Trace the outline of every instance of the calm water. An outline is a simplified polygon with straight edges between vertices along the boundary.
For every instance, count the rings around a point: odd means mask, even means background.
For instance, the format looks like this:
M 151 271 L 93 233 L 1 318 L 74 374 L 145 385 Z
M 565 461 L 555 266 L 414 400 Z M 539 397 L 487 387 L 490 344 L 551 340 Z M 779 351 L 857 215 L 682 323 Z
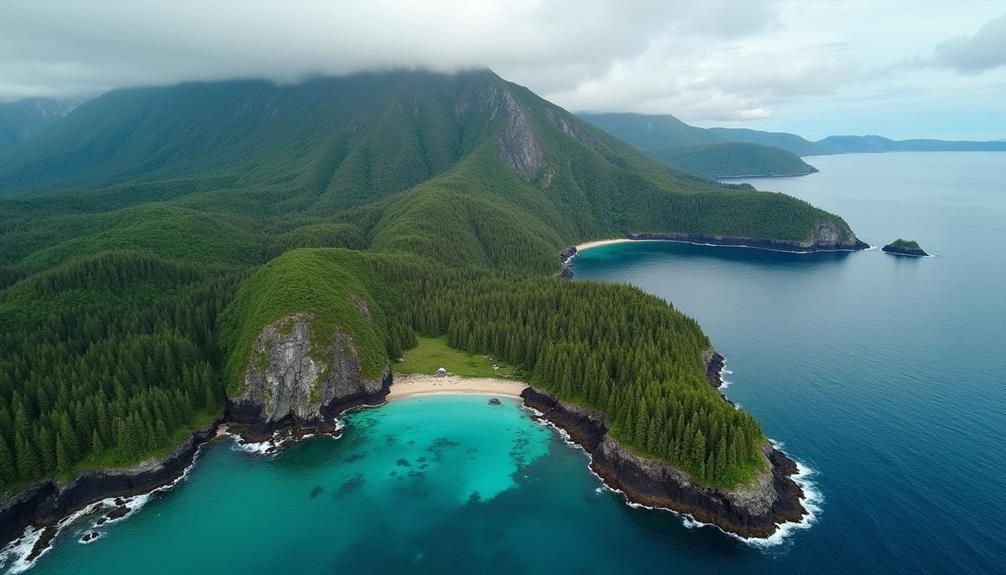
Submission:
M 71 526 L 30 573 L 314 573 L 439 571 L 453 573 L 605 573 L 660 569 L 679 573 L 778 572 L 1006 572 L 1006 392 L 1001 381 L 1006 363 L 1006 154 L 933 154 L 839 155 L 811 159 L 822 172 L 802 178 L 752 181 L 757 187 L 790 193 L 843 215 L 862 239 L 879 246 L 899 236 L 914 239 L 938 258 L 904 259 L 873 251 L 850 254 L 797 255 L 663 243 L 616 245 L 588 251 L 573 260 L 577 278 L 631 283 L 667 299 L 699 321 L 729 362 L 728 395 L 760 418 L 769 436 L 785 443 L 785 449 L 816 471 L 812 479 L 824 498 L 812 527 L 794 532 L 780 545 L 757 549 L 707 528 L 688 528 L 672 514 L 628 508 L 617 495 L 599 489 L 582 453 L 565 445 L 555 432 L 532 422 L 514 400 L 492 408 L 484 398 L 436 396 L 409 399 L 350 416 L 342 439 L 308 439 L 274 456 L 251 455 L 223 441 L 205 450 L 189 478 L 123 522 L 102 528 L 103 537 L 89 546 L 75 543 L 89 523 Z

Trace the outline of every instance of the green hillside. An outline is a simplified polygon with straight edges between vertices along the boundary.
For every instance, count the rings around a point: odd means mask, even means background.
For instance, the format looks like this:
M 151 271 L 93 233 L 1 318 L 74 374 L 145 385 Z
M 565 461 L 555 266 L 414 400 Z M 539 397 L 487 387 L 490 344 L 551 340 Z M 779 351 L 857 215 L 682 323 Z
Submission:
M 709 145 L 671 148 L 650 152 L 654 157 L 672 167 L 713 178 L 722 178 L 755 176 L 759 177 L 798 176 L 817 172 L 816 168 L 803 161 L 800 157 L 781 149 L 755 144 L 736 142 L 724 142 Z
M 123 465 L 164 449 L 195 424 L 223 411 L 228 390 L 235 390 L 261 327 L 292 312 L 312 312 L 318 338 L 337 328 L 351 334 L 365 372 L 371 375 L 416 343 L 416 334 L 443 338 L 471 353 L 491 352 L 561 396 L 602 410 L 611 420 L 615 434 L 633 449 L 666 459 L 712 484 L 742 482 L 759 463 L 760 431 L 751 416 L 737 414 L 705 381 L 701 355 L 709 343 L 696 324 L 660 300 L 629 288 L 555 281 L 560 249 L 580 241 L 637 232 L 676 232 L 810 242 L 825 223 L 850 242 L 855 238 L 842 219 L 791 197 L 720 184 L 674 170 L 489 71 L 451 75 L 405 72 L 318 79 L 295 85 L 242 81 L 117 90 L 93 99 L 0 158 L 0 347 L 0 493 L 44 476 L 66 476 L 87 465 Z
M 670 115 L 653 115 L 610 113 L 606 114 L 580 114 L 582 119 L 650 154 L 667 165 L 684 171 L 712 178 L 780 176 L 793 176 L 813 173 L 816 169 L 802 161 L 796 153 L 789 151 L 795 144 L 794 139 L 806 142 L 807 146 L 802 152 L 811 153 L 812 144 L 796 136 L 739 129 L 727 129 L 719 128 L 705 129 L 689 125 Z
M 625 141 L 642 150 L 648 151 L 665 149 L 673 147 L 703 146 L 722 142 L 726 140 L 705 129 L 690 125 L 669 114 L 659 115 L 651 115 L 627 113 L 605 113 L 603 114 L 579 114 L 580 118 Z
M 65 117 L 76 104 L 72 101 L 62 101 L 45 98 L 29 98 L 10 102 L 0 102 L 0 154 L 17 145 L 37 135 L 50 125 Z

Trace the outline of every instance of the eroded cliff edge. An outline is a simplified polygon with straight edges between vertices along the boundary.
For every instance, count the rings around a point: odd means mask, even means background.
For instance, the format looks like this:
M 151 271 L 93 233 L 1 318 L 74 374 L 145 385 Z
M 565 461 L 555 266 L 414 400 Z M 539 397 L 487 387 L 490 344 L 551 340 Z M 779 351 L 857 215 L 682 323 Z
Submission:
M 123 497 L 141 494 L 170 483 L 182 475 L 191 464 L 201 445 L 216 435 L 219 422 L 215 421 L 192 433 L 186 440 L 165 457 L 150 459 L 130 468 L 122 469 L 95 469 L 82 472 L 68 483 L 62 484 L 50 479 L 31 485 L 0 503 L 0 545 L 17 538 L 29 526 L 51 526 L 71 513 L 92 503 L 110 497 Z
M 713 524 L 725 531 L 744 537 L 768 537 L 775 532 L 779 524 L 801 520 L 807 512 L 802 505 L 803 491 L 793 478 L 798 472 L 796 463 L 768 442 L 762 448 L 766 468 L 758 473 L 751 484 L 729 489 L 723 489 L 698 483 L 687 474 L 660 460 L 643 458 L 631 452 L 607 434 L 608 428 L 601 414 L 560 400 L 549 392 L 529 386 L 522 394 L 525 405 L 542 413 L 544 418 L 561 428 L 591 456 L 591 468 L 609 486 L 620 490 L 633 502 L 689 514 L 698 521 Z M 710 383 L 716 387 L 720 386 L 719 373 L 723 365 L 723 356 L 711 351 L 706 358 Z
M 277 429 L 290 428 L 295 431 L 315 433 L 333 431 L 336 426 L 336 416 L 346 409 L 360 405 L 382 403 L 392 381 L 390 366 L 385 366 L 379 377 L 369 378 L 363 375 L 358 351 L 350 335 L 336 329 L 329 340 L 318 343 L 312 335 L 314 315 L 309 313 L 296 313 L 281 318 L 268 325 L 259 333 L 245 367 L 239 391 L 228 393 L 226 415 L 228 421 L 247 425 L 240 430 L 245 439 L 258 440 L 267 438 Z
M 741 246 L 768 250 L 806 253 L 822 251 L 856 251 L 870 248 L 869 244 L 861 241 L 846 227 L 829 220 L 823 220 L 816 223 L 811 238 L 804 241 L 757 238 L 708 234 L 666 233 L 657 233 L 641 232 L 628 234 L 628 239 L 637 240 L 662 240 L 726 246 Z

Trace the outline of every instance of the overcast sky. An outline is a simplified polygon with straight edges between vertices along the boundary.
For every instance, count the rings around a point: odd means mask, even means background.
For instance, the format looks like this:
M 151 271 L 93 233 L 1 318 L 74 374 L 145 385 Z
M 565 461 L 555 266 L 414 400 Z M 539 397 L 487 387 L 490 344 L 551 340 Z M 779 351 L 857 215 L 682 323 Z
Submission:
M 923 137 L 986 139 L 1006 138 L 1006 2 L 999 0 L 512 0 L 497 2 L 429 0 L 322 1 L 202 0 L 0 0 L 0 98 L 93 95 L 114 87 L 242 77 L 267 77 L 290 82 L 309 74 L 342 74 L 372 68 L 425 67 L 443 71 L 486 66 L 573 111 L 625 111 L 672 114 L 700 126 L 727 125 L 796 132 L 813 139 L 832 134 L 876 133 L 898 138 Z

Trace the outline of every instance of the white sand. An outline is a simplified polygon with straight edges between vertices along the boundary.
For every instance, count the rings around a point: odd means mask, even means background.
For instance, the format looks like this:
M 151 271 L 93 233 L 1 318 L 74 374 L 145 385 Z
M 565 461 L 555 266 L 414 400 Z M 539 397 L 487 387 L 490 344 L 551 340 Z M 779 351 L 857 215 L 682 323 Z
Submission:
M 606 245 L 624 243 L 637 241 L 626 238 L 621 238 L 619 239 L 609 239 L 592 241 L 576 245 L 577 251 L 581 251 L 587 249 Z
M 452 375 L 441 377 L 423 374 L 396 374 L 387 397 L 388 401 L 414 395 L 425 394 L 467 394 L 496 395 L 518 397 L 528 384 L 520 381 L 504 379 L 479 377 L 463 377 Z

